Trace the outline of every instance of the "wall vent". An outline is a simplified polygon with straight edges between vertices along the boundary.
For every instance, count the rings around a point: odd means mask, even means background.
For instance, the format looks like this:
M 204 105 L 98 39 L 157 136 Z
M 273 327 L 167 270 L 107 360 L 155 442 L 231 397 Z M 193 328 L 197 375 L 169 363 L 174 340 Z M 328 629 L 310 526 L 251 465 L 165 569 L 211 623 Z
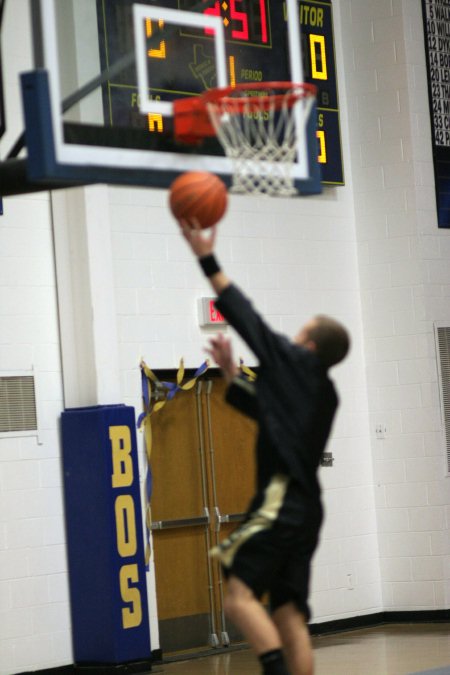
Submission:
M 13 375 L 15 376 L 0 376 L 0 433 L 26 432 L 37 431 L 37 418 L 34 376 Z
M 450 326 L 446 325 L 435 324 L 435 331 L 440 384 L 441 404 L 441 414 L 445 435 L 447 459 L 447 470 L 450 474 Z

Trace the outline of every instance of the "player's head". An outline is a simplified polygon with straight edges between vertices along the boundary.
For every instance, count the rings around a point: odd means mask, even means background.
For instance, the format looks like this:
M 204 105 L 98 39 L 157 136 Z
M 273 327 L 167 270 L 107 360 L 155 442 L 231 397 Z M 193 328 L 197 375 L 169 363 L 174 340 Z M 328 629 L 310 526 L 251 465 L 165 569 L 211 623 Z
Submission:
M 327 369 L 335 365 L 344 359 L 349 350 L 350 344 L 350 339 L 347 330 L 336 320 L 324 315 L 317 315 L 305 324 L 296 337 L 295 342 L 316 353 L 322 363 Z

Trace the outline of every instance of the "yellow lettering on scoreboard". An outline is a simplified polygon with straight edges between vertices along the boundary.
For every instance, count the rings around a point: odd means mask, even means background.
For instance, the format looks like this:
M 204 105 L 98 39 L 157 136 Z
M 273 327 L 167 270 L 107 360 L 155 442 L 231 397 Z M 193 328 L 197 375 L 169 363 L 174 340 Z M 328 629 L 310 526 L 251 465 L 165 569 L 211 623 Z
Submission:
M 263 71 L 254 69 L 242 68 L 240 72 L 240 80 L 247 80 L 253 82 L 263 82 Z
M 323 27 L 323 9 L 314 7 L 307 5 L 302 5 L 299 7 L 300 13 L 300 23 L 304 25 L 310 25 L 314 27 Z
M 109 437 L 111 441 L 112 451 L 112 461 L 113 465 L 112 484 L 113 488 L 124 487 L 130 486 L 133 481 L 133 470 L 131 456 L 131 435 L 129 427 L 121 425 L 122 426 L 114 426 L 109 428 Z
M 136 627 L 140 625 L 142 621 L 142 607 L 139 589 L 130 585 L 132 583 L 137 583 L 139 579 L 137 564 L 130 564 L 121 566 L 120 573 L 120 592 L 123 602 L 131 605 L 131 607 L 122 607 L 122 624 L 125 629 Z
M 311 62 L 312 78 L 317 79 L 326 80 L 328 79 L 327 72 L 327 65 L 325 43 L 325 37 L 321 35 L 310 34 L 310 46 Z M 321 66 L 319 70 L 318 65 L 318 61 L 317 57 L 316 46 L 319 46 L 320 58 L 320 62 Z

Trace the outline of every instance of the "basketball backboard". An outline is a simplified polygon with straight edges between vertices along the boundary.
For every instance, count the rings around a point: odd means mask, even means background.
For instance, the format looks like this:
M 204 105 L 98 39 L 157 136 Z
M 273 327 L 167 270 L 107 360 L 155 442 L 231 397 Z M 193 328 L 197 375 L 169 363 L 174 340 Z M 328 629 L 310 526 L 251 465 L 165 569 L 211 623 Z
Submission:
M 308 5 L 310 19 L 314 10 L 318 29 L 331 20 L 331 3 L 312 0 L 298 4 L 298 0 L 246 0 L 223 2 L 212 0 L 161 0 L 136 2 L 132 0 L 31 0 L 39 6 L 40 20 L 35 27 L 36 53 L 42 54 L 41 68 L 22 75 L 27 151 L 27 172 L 31 181 L 46 184 L 102 182 L 167 187 L 179 173 L 191 170 L 212 171 L 229 183 L 232 167 L 216 138 L 208 138 L 199 146 L 181 145 L 173 139 L 173 100 L 196 96 L 213 87 L 264 81 L 304 81 L 301 27 L 302 6 Z M 305 133 L 300 134 L 297 161 L 294 168 L 297 188 L 304 193 L 319 192 L 321 174 L 317 161 L 322 141 L 317 132 L 317 117 L 312 115 Z M 335 75 L 333 60 L 320 43 L 309 50 L 309 81 Z M 324 7 L 329 5 L 330 13 L 325 17 Z

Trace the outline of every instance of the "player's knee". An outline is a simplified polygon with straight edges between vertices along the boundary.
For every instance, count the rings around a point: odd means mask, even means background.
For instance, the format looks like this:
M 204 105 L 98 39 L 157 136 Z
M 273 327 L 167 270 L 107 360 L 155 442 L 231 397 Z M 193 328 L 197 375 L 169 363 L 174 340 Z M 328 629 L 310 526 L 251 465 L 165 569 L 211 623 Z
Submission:
M 224 603 L 224 610 L 227 617 L 232 620 L 238 617 L 242 614 L 247 611 L 250 603 L 254 601 L 254 596 L 249 594 L 246 595 L 237 593 L 229 593 L 225 596 Z
M 299 634 L 308 633 L 307 623 L 303 614 L 299 612 L 293 603 L 289 603 L 274 611 L 272 617 L 278 628 L 284 637 L 286 642 L 291 641 L 295 642 L 297 639 Z
M 228 594 L 224 600 L 224 610 L 226 615 L 229 619 L 233 619 L 241 613 L 243 605 L 243 600 L 238 596 L 234 594 Z

